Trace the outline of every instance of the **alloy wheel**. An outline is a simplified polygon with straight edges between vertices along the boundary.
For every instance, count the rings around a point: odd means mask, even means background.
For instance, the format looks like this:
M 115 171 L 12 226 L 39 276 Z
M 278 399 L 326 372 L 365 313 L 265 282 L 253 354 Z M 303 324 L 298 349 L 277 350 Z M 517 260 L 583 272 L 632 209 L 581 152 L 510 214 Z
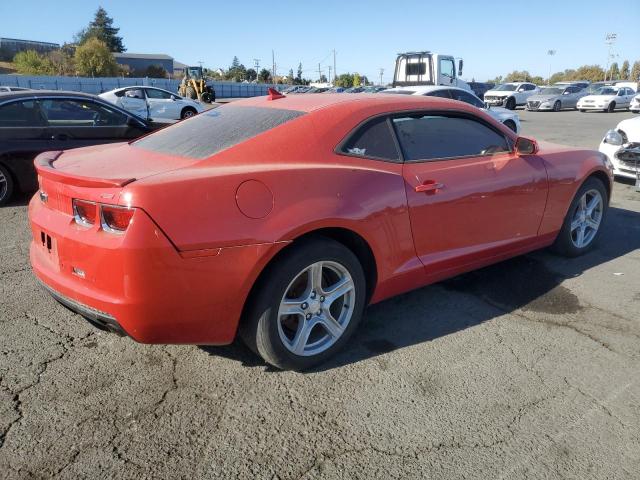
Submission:
M 285 347 L 295 355 L 304 356 L 311 356 L 320 354 L 335 344 L 345 331 L 353 315 L 356 297 L 355 284 L 348 270 L 339 263 L 331 261 L 319 261 L 310 265 L 296 275 L 286 289 L 279 307 L 277 325 L 280 339 Z
M 571 224 L 570 231 L 571 239 L 574 245 L 578 248 L 585 248 L 592 242 L 596 235 L 600 226 L 603 217 L 604 203 L 601 193 L 598 190 L 592 189 L 586 192 L 580 199 L 576 207 Z
M 0 200 L 4 199 L 4 198 L 7 193 L 8 185 L 7 179 L 4 173 L 0 170 Z

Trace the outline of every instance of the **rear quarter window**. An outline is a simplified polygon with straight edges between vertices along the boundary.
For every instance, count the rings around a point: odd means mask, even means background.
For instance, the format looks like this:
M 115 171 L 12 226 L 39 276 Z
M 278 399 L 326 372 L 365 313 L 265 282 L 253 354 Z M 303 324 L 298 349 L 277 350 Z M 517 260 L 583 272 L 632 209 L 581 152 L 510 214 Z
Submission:
M 245 107 L 229 105 L 207 111 L 190 119 L 161 130 L 134 142 L 133 146 L 155 152 L 198 159 L 206 158 L 283 124 L 304 114 L 300 111 L 255 107 Z

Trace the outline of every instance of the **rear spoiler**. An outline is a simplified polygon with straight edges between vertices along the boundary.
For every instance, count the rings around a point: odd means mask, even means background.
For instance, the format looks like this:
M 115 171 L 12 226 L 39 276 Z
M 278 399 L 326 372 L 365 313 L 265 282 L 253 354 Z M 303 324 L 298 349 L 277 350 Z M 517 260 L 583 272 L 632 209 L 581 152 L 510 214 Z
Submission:
M 35 158 L 34 163 L 37 174 L 42 177 L 61 183 L 81 187 L 97 188 L 104 187 L 109 188 L 118 187 L 122 187 L 136 180 L 135 178 L 117 179 L 100 178 L 77 175 L 61 171 L 57 171 L 52 164 L 65 152 L 61 151 L 50 151 L 42 153 Z

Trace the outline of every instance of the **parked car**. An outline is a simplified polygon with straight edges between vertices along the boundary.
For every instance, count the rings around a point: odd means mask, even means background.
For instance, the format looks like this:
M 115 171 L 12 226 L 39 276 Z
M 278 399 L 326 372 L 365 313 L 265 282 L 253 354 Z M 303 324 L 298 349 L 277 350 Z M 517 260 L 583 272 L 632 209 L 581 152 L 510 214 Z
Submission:
M 553 86 L 565 87 L 570 86 L 577 86 L 581 88 L 579 89 L 587 89 L 591 84 L 591 82 L 578 80 L 579 81 L 563 81 L 554 83 Z
M 535 111 L 551 110 L 557 112 L 563 109 L 575 109 L 579 99 L 587 95 L 587 91 L 578 85 L 560 85 L 556 84 L 556 86 L 549 86 L 541 88 L 540 92 L 527 98 L 526 110 Z
M 607 156 L 613 165 L 615 175 L 628 178 L 636 178 L 636 172 L 635 165 L 628 164 L 620 160 L 616 154 L 626 146 L 631 143 L 640 144 L 640 117 L 636 117 L 620 121 L 615 129 L 608 130 L 599 146 L 599 151 Z
M 30 90 L 30 89 L 22 87 L 8 86 L 0 86 L 0 93 L 7 92 L 15 92 L 26 91 Z
M 97 144 L 124 141 L 133 139 L 152 130 L 153 126 L 144 120 L 109 103 L 96 96 L 74 92 L 31 90 L 19 92 L 0 93 L 0 205 L 5 204 L 16 190 L 27 192 L 35 190 L 38 186 L 33 161 L 36 155 L 46 150 L 63 150 Z
M 366 305 L 516 255 L 553 245 L 557 251 L 572 257 L 590 251 L 603 228 L 612 184 L 610 165 L 602 154 L 584 149 L 546 145 L 516 135 L 485 112 L 463 102 L 413 95 L 355 95 L 346 100 L 343 94 L 285 96 L 272 90 L 268 96 L 239 100 L 129 143 L 42 154 L 36 159 L 41 191 L 30 201 L 29 214 L 33 236 L 29 254 L 34 273 L 54 297 L 95 324 L 146 343 L 229 344 L 238 333 L 252 349 L 278 368 L 305 369 L 328 359 L 348 341 L 360 323 Z
M 157 122 L 172 122 L 189 118 L 205 110 L 204 106 L 200 102 L 190 99 L 160 88 L 144 86 L 132 86 L 113 90 L 100 94 L 99 97 L 140 117 Z
M 403 94 L 430 96 L 453 99 L 467 103 L 483 110 L 495 119 L 509 128 L 517 134 L 520 130 L 520 122 L 519 117 L 516 113 L 501 107 L 491 107 L 483 102 L 469 90 L 454 87 L 436 86 L 416 86 L 412 87 L 397 87 L 383 91 L 382 93 Z
M 631 101 L 636 94 L 634 90 L 628 87 L 603 86 L 593 94 L 588 95 L 580 99 L 577 104 L 577 108 L 582 112 L 589 110 L 598 110 L 606 112 L 612 112 L 620 109 L 625 110 L 629 108 Z
M 631 112 L 636 113 L 640 113 L 640 94 L 636 94 L 631 101 L 630 106 L 629 108 Z
M 512 110 L 519 106 L 524 106 L 530 96 L 538 93 L 539 89 L 535 84 L 527 82 L 514 82 L 501 84 L 492 89 L 484 93 L 484 101 L 493 106 L 504 106 L 508 109 Z
M 477 97 L 483 100 L 484 98 L 484 94 L 488 91 L 495 87 L 495 84 L 491 83 L 475 82 L 468 82 L 468 84 L 471 89 Z

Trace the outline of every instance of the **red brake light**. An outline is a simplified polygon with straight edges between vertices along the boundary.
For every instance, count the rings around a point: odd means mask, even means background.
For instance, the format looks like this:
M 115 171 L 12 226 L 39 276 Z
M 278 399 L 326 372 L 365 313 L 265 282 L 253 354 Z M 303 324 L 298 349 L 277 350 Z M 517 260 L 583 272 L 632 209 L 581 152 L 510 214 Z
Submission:
M 76 199 L 73 199 L 72 202 L 74 219 L 77 224 L 88 227 L 95 224 L 97 216 L 97 206 L 95 203 Z
M 109 232 L 116 233 L 122 233 L 127 229 L 132 219 L 135 210 L 131 208 L 108 205 L 101 205 L 102 229 Z

